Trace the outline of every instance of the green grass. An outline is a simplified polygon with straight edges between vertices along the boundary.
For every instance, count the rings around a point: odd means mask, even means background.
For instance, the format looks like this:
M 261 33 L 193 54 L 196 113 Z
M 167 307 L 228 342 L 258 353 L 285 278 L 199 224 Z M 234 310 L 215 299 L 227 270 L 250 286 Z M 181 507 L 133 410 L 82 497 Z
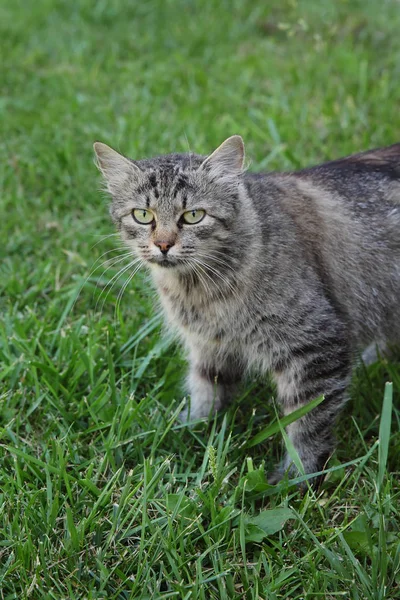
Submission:
M 400 598 L 400 503 L 399 364 L 383 361 L 356 372 L 351 399 L 338 427 L 339 449 L 328 465 L 330 472 L 320 491 L 302 494 L 287 484 L 268 486 L 265 476 L 279 457 L 282 437 L 276 424 L 264 431 L 276 417 L 269 382 L 249 386 L 241 399 L 215 421 L 188 429 L 176 423 L 182 404 L 181 379 L 186 365 L 179 349 L 163 337 L 153 291 L 142 273 L 135 277 L 116 308 L 127 274 L 106 287 L 120 266 L 104 260 L 119 255 L 108 212 L 92 157 L 92 142 L 101 139 L 135 158 L 190 148 L 207 153 L 232 133 L 243 134 L 252 169 L 290 169 L 400 140 L 400 7 L 397 1 L 229 1 L 149 0 L 145 2 L 40 0 L 30 3 L 0 1 L 1 66 L 0 127 L 0 258 L 0 599 L 122 599 L 133 598 L 236 599 Z M 256 435 L 263 441 L 250 446 Z

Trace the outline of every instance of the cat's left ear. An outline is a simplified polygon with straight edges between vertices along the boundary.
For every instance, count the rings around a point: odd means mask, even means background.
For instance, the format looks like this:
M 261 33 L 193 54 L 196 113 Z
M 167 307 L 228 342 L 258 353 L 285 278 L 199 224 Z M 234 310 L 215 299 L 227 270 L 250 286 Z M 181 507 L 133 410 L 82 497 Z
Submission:
M 99 169 L 102 173 L 107 183 L 107 187 L 110 193 L 118 191 L 121 187 L 125 186 L 131 182 L 137 181 L 142 173 L 138 166 L 132 161 L 117 152 L 105 144 L 100 142 L 95 142 L 93 146 L 96 156 L 96 163 Z
M 238 135 L 233 135 L 227 139 L 209 156 L 205 159 L 200 168 L 207 170 L 214 175 L 226 176 L 227 175 L 236 176 L 240 175 L 243 171 L 245 156 L 245 151 L 242 137 Z

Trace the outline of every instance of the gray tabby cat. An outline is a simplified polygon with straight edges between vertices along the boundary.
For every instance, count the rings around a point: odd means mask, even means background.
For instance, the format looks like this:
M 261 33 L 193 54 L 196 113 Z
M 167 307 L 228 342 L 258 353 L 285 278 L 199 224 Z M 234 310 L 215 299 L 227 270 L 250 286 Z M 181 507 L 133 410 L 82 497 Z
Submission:
M 278 396 L 285 415 L 324 393 L 326 400 L 287 430 L 307 474 L 321 470 L 334 447 L 332 426 L 347 397 L 347 390 L 356 353 L 371 343 L 397 343 L 400 339 L 400 144 L 367 152 L 294 173 L 244 173 L 244 148 L 241 136 L 231 136 L 208 157 L 192 154 L 172 154 L 147 160 L 131 161 L 100 142 L 93 145 L 112 200 L 111 215 L 124 241 L 151 271 L 169 323 L 176 329 L 188 352 L 190 366 L 187 383 L 191 402 L 183 418 L 202 419 L 228 402 L 246 373 L 271 373 L 276 383 Z M 288 468 L 293 475 L 295 470 L 288 455 L 272 479 L 276 482 Z

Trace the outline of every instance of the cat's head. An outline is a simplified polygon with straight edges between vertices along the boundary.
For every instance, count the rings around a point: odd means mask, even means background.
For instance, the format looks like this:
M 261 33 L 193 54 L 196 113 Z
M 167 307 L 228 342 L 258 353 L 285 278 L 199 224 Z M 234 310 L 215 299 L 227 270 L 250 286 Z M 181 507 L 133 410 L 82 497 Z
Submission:
M 130 160 L 101 142 L 95 142 L 94 147 L 98 166 L 105 179 L 107 190 L 112 198 L 111 215 L 128 246 L 145 262 L 158 268 L 176 268 L 183 272 L 209 262 L 213 257 L 216 264 L 221 260 L 220 254 L 228 252 L 236 242 L 235 235 L 238 213 L 241 203 L 240 183 L 244 159 L 244 145 L 241 137 L 236 135 L 229 138 L 208 157 L 191 154 L 173 154 L 146 160 Z

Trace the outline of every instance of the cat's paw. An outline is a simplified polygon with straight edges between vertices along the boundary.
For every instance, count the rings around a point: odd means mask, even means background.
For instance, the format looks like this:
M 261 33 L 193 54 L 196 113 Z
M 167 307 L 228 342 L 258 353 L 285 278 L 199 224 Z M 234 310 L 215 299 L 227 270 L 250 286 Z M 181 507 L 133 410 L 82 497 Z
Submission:
M 189 410 L 188 408 L 184 408 L 179 414 L 177 418 L 179 422 L 183 424 L 187 424 L 189 422 L 190 418 L 189 414 Z
M 200 407 L 196 410 L 196 408 L 192 406 L 188 405 L 185 409 L 184 408 L 178 416 L 178 420 L 184 424 L 189 424 L 194 421 L 207 420 L 212 414 L 216 412 L 215 410 L 208 410 L 208 412 L 205 411 L 204 406 Z
M 194 393 L 188 401 L 186 406 L 179 415 L 179 420 L 183 423 L 187 423 L 200 420 L 206 420 L 212 417 L 218 410 L 221 406 L 221 402 L 219 398 L 214 396 L 211 392 L 208 397 L 206 394 L 200 395 Z
M 277 465 L 277 466 L 267 477 L 267 482 L 271 485 L 275 485 L 279 484 L 282 479 L 283 479 L 285 475 L 285 471 L 282 467 L 281 465 Z
M 285 478 L 289 479 L 289 480 L 301 477 L 303 475 L 291 461 L 286 457 L 267 478 L 268 483 L 272 485 L 277 485 Z M 315 489 L 319 488 L 325 477 L 325 475 L 317 475 L 313 476 L 313 473 L 318 473 L 324 466 L 318 467 L 318 463 L 304 465 L 303 462 L 304 471 L 306 475 L 310 475 L 309 478 L 301 482 L 297 483 L 297 486 L 304 491 L 310 486 Z
M 178 420 L 183 424 L 189 424 L 194 421 L 198 421 L 199 420 L 208 418 L 208 413 L 206 414 L 202 406 L 196 406 L 189 401 L 184 409 L 180 413 L 178 416 Z

